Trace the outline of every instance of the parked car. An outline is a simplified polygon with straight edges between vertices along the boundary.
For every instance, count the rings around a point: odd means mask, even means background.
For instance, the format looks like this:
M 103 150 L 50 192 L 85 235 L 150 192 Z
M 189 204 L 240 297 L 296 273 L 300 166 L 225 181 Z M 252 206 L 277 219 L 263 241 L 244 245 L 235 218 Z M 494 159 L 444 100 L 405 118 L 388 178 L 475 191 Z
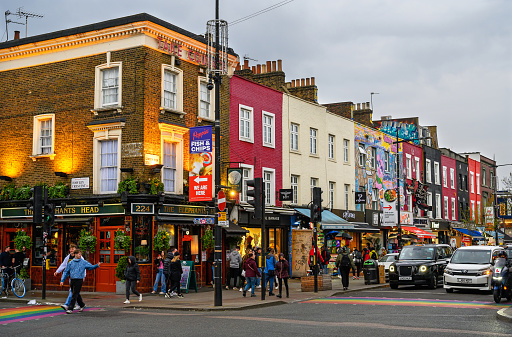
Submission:
M 386 280 L 388 280 L 389 276 L 389 267 L 392 263 L 398 259 L 399 253 L 390 253 L 385 255 L 378 260 L 378 266 L 383 265 L 384 267 Z
M 498 254 L 504 248 L 497 246 L 464 246 L 456 250 L 450 260 L 444 272 L 444 279 L 443 286 L 447 293 L 451 293 L 455 289 L 473 289 L 483 291 L 492 291 L 491 283 L 492 277 L 492 266 Z
M 446 244 L 429 244 L 427 245 L 412 245 L 403 247 L 398 257 L 398 260 L 392 263 L 389 267 L 389 281 L 391 289 L 397 289 L 399 285 L 426 285 L 433 289 L 437 288 L 438 284 L 443 278 L 443 273 L 448 261 L 452 254 L 452 248 Z

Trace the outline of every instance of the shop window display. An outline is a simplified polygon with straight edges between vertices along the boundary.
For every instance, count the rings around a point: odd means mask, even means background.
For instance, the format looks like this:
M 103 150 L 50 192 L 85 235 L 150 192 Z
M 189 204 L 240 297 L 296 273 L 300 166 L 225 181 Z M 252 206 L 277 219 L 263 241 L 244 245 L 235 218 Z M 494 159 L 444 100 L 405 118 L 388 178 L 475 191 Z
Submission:
M 44 251 L 43 234 L 43 226 L 34 226 L 33 235 L 34 242 L 33 249 L 33 265 L 37 266 L 42 264 Z M 58 228 L 53 227 L 48 237 L 47 246 L 47 257 L 50 266 L 57 266 L 58 254 L 58 234 L 59 236 Z
M 145 216 L 133 216 L 133 232 L 134 251 L 134 255 L 138 263 L 150 263 L 151 247 L 152 242 L 151 229 L 151 217 Z

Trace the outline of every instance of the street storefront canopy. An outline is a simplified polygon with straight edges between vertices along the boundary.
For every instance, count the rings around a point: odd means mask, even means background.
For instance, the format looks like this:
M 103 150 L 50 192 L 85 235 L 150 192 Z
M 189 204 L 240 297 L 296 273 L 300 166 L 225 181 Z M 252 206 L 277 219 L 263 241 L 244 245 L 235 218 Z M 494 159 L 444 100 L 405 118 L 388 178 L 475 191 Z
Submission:
M 436 238 L 436 235 L 428 232 L 419 228 L 415 227 L 407 226 L 401 226 L 401 229 L 404 230 L 414 233 L 418 238 L 432 238 L 430 239 Z
M 350 222 L 350 224 L 354 225 L 354 228 L 349 230 L 350 232 L 365 233 L 379 233 L 380 231 L 380 229 L 370 225 L 368 223 L 354 222 Z
M 224 227 L 224 229 L 226 232 L 226 237 L 237 236 L 242 236 L 249 232 L 249 231 L 239 226 L 232 221 L 230 221 L 228 227 Z
M 354 224 L 347 221 L 331 212 L 327 210 L 322 210 L 322 220 L 321 222 L 323 230 L 329 229 L 330 230 L 344 230 L 342 229 L 351 230 L 355 228 Z M 306 208 L 295 208 L 296 211 L 302 214 L 307 217 L 310 217 L 310 209 Z
M 475 239 L 482 239 L 484 238 L 481 232 L 464 228 L 452 228 L 466 235 L 472 236 Z

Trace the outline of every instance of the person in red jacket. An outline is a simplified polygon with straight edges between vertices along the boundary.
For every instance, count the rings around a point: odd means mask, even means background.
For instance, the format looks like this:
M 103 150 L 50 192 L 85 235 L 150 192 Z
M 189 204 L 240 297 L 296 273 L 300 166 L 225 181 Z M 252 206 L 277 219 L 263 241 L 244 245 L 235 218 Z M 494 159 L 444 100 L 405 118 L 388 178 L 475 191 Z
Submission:
M 309 266 L 310 268 L 313 272 L 314 273 L 318 274 L 319 268 L 320 265 L 324 264 L 324 261 L 322 257 L 319 249 L 317 249 L 317 256 L 316 263 L 314 263 L 314 244 L 313 246 L 309 253 Z
M 281 299 L 282 295 L 282 284 L 284 280 L 284 282 L 286 290 L 286 297 L 289 298 L 288 280 L 289 276 L 289 265 L 288 261 L 284 258 L 284 254 L 280 252 L 279 256 L 279 260 L 276 264 L 275 270 L 277 278 L 278 278 L 279 286 L 279 295 L 275 296 Z
M 261 277 L 261 275 L 259 271 L 255 260 L 254 259 L 254 253 L 250 251 L 249 256 L 243 265 L 243 268 L 245 272 L 245 277 L 247 281 L 247 285 L 245 287 L 243 291 L 243 295 L 245 298 L 246 294 L 246 293 L 249 288 L 251 289 L 251 297 L 256 297 L 255 292 L 256 277 Z

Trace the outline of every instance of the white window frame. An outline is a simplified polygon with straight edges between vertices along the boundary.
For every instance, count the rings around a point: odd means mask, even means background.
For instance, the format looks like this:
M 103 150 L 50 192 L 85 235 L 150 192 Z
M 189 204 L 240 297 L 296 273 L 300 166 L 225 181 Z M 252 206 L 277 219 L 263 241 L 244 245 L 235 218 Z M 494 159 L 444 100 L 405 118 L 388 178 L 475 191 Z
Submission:
M 412 179 L 412 159 L 410 154 L 406 153 L 406 168 L 407 172 L 406 173 L 407 179 Z
M 293 151 L 299 151 L 299 124 L 294 123 L 290 123 L 290 150 Z
M 239 167 L 242 168 L 242 177 L 241 186 L 240 201 L 243 202 L 248 202 L 248 196 L 246 195 L 247 187 L 248 189 L 247 182 L 249 180 L 253 180 L 254 178 L 254 166 L 245 164 L 240 164 Z
M 479 223 L 480 223 L 481 210 L 481 206 L 479 205 L 481 205 L 480 201 L 477 201 L 476 206 L 477 207 L 476 210 L 476 222 Z
M 440 185 L 440 175 L 439 177 L 440 171 L 439 162 L 435 161 L 434 162 L 434 182 L 436 185 Z
M 451 198 L 452 210 L 452 220 L 456 220 L 456 201 L 454 197 Z
M 412 192 L 411 194 L 408 190 L 406 194 L 407 196 L 407 201 L 408 211 L 412 213 L 413 207 Z
M 265 201 L 265 205 L 274 205 L 276 204 L 275 195 L 276 184 L 275 177 L 275 169 L 271 168 L 263 167 L 262 170 L 263 183 L 265 187 L 265 194 L 264 199 Z M 266 178 L 270 177 L 270 180 Z
M 475 220 L 475 201 L 473 200 L 471 200 L 471 216 L 472 220 Z
M 161 75 L 161 108 L 160 106 L 161 111 L 165 111 L 174 112 L 180 114 L 186 114 L 183 110 L 183 70 L 168 64 L 162 64 Z M 167 106 L 165 103 L 165 72 L 172 72 L 176 77 L 176 89 L 175 106 L 173 107 Z
M 480 195 L 480 174 L 478 173 L 476 173 L 476 180 L 477 194 Z
M 441 195 L 436 193 L 435 195 L 436 209 L 436 218 L 438 219 L 442 219 L 441 204 Z
M 379 210 L 380 208 L 379 195 L 379 191 L 377 188 L 373 188 L 372 191 L 372 209 L 375 210 Z
M 310 128 L 310 135 L 309 137 L 310 141 L 309 150 L 311 155 L 315 155 L 315 157 L 318 153 L 318 130 L 314 128 Z
M 117 141 L 117 174 L 116 172 L 117 183 L 119 183 L 121 173 L 120 168 L 122 167 L 121 156 L 122 134 L 122 129 L 126 124 L 123 122 L 116 122 L 114 123 L 102 124 L 88 125 L 87 127 L 94 133 L 93 140 L 93 194 L 112 194 L 117 193 L 117 184 L 115 190 L 109 191 L 101 191 L 101 179 L 100 175 L 101 163 L 101 141 L 116 139 Z
M 414 157 L 415 159 L 415 165 L 416 175 L 416 179 L 418 182 L 421 181 L 420 170 L 420 158 L 418 157 Z
M 239 123 L 239 140 L 247 142 L 254 143 L 254 109 L 251 107 L 239 104 L 239 113 L 238 117 Z M 249 112 L 249 116 L 248 118 L 244 116 L 243 119 L 240 115 L 242 110 L 248 111 Z M 244 130 L 245 130 L 250 134 L 246 136 L 245 131 L 242 135 L 242 123 L 244 126 Z M 246 130 L 245 125 L 246 122 L 248 126 L 248 130 Z
M 350 159 L 350 140 L 347 139 L 343 139 L 343 143 L 344 159 L 344 163 L 348 163 L 350 162 L 349 157 Z
M 161 144 L 160 163 L 163 164 L 164 162 L 164 142 L 176 143 L 176 168 L 175 185 L 174 192 L 169 190 L 164 190 L 164 193 L 169 194 L 183 194 L 183 176 L 184 154 L 184 137 L 188 130 L 188 129 L 174 125 L 165 123 L 160 123 L 159 127 L 161 134 Z M 164 182 L 165 167 L 162 167 L 160 179 Z
M 371 158 L 370 162 L 371 164 L 371 168 L 376 170 L 377 168 L 377 149 L 375 147 L 371 147 Z
M 316 178 L 311 177 L 310 180 L 310 189 L 311 199 L 309 200 L 313 200 L 313 189 L 314 187 L 318 187 L 319 181 L 319 180 L 320 179 Z
M 360 167 L 366 167 L 366 150 L 364 144 L 361 144 L 361 142 L 358 146 L 359 154 L 358 158 L 359 158 L 358 162 Z
M 385 151 L 384 154 L 384 172 L 390 172 L 390 153 L 387 151 Z
M 448 186 L 447 179 L 448 181 L 447 168 L 448 167 L 444 166 L 442 168 L 443 175 L 442 180 L 443 178 L 443 187 L 447 188 Z
M 348 210 L 349 210 L 350 204 L 350 186 L 349 184 L 345 184 L 344 187 L 345 205 L 345 209 Z
M 215 97 L 214 93 L 215 88 L 211 90 L 207 90 L 208 80 L 206 77 L 198 77 L 198 105 L 197 110 L 198 108 L 197 116 L 198 114 L 198 120 L 202 120 L 213 121 L 215 120 L 214 112 L 215 104 Z M 202 112 L 201 105 L 202 100 L 203 102 L 201 95 L 201 87 L 203 84 L 206 89 L 206 90 L 209 94 L 209 98 L 210 98 L 208 115 L 206 115 Z
M 449 200 L 448 196 L 444 196 L 444 219 L 449 219 Z
M 333 160 L 335 160 L 335 136 L 331 134 L 328 134 L 328 159 Z
M 455 189 L 455 170 L 452 168 L 450 168 L 450 185 L 451 189 Z
M 296 175 L 291 175 L 291 180 L 292 198 L 292 204 L 298 204 L 299 188 L 299 186 L 300 176 Z
M 262 112 L 262 136 L 263 146 L 273 148 L 275 148 L 275 114 L 269 112 L 263 111 Z M 266 123 L 266 119 L 270 119 L 270 124 Z M 271 137 L 270 142 L 268 141 L 267 137 Z
M 32 155 L 30 156 L 34 161 L 38 158 L 49 157 L 52 161 L 55 157 L 55 114 L 41 114 L 33 117 L 33 144 Z M 50 120 L 51 134 L 50 133 L 51 141 L 51 145 L 50 152 L 43 154 L 42 151 L 41 141 L 42 131 L 41 129 L 42 123 Z
M 336 183 L 335 182 L 329 181 L 328 185 L 329 189 L 328 192 L 329 202 L 328 207 L 332 209 L 333 208 L 334 208 L 335 191 L 335 187 Z
M 474 185 L 474 172 L 471 172 L 470 170 L 470 189 L 471 193 L 474 193 L 475 192 Z
M 433 202 L 432 198 L 432 194 L 431 192 L 427 192 L 427 205 L 429 206 L 433 206 L 432 202 Z M 432 214 L 434 213 L 431 211 L 427 211 L 427 214 L 429 218 L 433 218 Z
M 96 110 L 109 109 L 113 109 L 122 107 L 122 72 L 122 62 L 110 62 L 110 53 L 107 53 L 107 63 L 101 65 L 95 66 L 95 86 L 94 107 Z M 118 83 L 117 102 L 110 104 L 103 104 L 103 71 L 114 68 L 118 68 Z
M 426 183 L 430 183 L 429 184 L 432 182 L 431 171 L 431 163 L 430 159 L 426 159 L 425 172 L 425 177 Z

